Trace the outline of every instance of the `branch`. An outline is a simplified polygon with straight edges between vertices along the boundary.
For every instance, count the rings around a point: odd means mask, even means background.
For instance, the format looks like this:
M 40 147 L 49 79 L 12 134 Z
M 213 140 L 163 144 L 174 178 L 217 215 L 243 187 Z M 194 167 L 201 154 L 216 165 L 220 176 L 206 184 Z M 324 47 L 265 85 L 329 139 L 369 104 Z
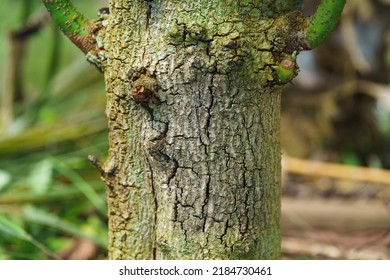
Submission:
M 346 0 L 322 0 L 315 13 L 310 17 L 306 19 L 306 40 L 305 49 L 313 49 L 322 43 L 326 39 L 336 26 L 341 16 Z
M 94 44 L 91 39 L 92 35 L 91 29 L 92 30 L 94 26 L 94 21 L 88 19 L 75 8 L 72 3 L 67 0 L 42 0 L 44 4 L 50 13 L 52 17 L 55 22 L 60 28 L 63 33 L 78 47 L 86 54 L 94 48 Z
M 295 158 L 289 157 L 283 157 L 283 166 L 285 171 L 292 174 L 297 174 L 307 176 L 328 177 L 338 179 L 343 179 L 366 182 L 382 184 L 386 185 L 390 184 L 390 171 L 381 169 L 364 167 L 348 166 L 341 164 L 334 163 L 318 162 Z

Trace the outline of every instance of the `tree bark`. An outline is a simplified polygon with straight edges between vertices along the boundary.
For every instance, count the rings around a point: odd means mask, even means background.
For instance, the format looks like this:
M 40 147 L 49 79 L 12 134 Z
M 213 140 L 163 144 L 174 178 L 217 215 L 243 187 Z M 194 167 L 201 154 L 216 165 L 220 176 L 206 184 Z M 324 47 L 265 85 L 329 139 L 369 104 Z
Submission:
M 281 84 L 273 68 L 287 54 L 291 54 L 295 47 L 289 36 L 303 17 L 293 9 L 299 1 L 221 1 L 217 0 L 199 1 L 181 1 L 165 0 L 147 1 L 111 0 L 109 23 L 106 30 L 104 44 L 106 60 L 105 73 L 108 100 L 107 111 L 109 131 L 109 157 L 103 168 L 104 178 L 108 186 L 109 226 L 110 237 L 109 258 L 114 259 L 274 259 L 280 257 L 280 141 L 279 137 Z

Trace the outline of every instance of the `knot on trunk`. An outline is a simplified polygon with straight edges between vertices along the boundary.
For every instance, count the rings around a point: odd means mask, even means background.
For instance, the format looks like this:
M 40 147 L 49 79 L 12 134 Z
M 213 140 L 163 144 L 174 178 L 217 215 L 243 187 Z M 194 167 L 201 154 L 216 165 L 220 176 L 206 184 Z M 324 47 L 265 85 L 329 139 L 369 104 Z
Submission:
M 161 101 L 158 95 L 158 91 L 160 88 L 159 84 L 155 77 L 151 76 L 152 75 L 147 74 L 145 69 L 138 71 L 130 70 L 128 74 L 130 82 L 131 87 L 130 96 L 134 101 L 136 103 L 145 108 L 151 115 L 153 111 L 152 107 L 157 105 L 157 106 L 161 104 Z

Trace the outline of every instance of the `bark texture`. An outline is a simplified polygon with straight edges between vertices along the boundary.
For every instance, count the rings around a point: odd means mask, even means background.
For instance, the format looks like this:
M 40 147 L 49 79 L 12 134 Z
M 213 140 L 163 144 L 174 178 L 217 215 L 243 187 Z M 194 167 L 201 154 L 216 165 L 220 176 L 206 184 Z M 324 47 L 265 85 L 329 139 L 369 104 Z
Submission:
M 280 257 L 280 145 L 279 140 L 281 87 L 273 68 L 293 48 L 288 41 L 288 27 L 300 17 L 293 12 L 295 1 L 184 1 L 162 0 L 150 1 L 110 0 L 110 16 L 105 39 L 106 61 L 105 75 L 108 98 L 107 113 L 109 124 L 109 157 L 104 166 L 104 179 L 108 186 L 110 244 L 109 253 L 111 259 L 272 259 Z

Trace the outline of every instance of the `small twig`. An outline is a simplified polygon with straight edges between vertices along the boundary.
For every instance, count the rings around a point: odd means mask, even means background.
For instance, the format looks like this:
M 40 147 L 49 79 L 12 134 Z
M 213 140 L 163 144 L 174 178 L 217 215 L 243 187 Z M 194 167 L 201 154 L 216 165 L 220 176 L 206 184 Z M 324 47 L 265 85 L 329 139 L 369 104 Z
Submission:
M 14 102 L 24 100 L 25 97 L 23 77 L 21 69 L 25 53 L 27 43 L 29 38 L 37 33 L 48 21 L 49 16 L 45 13 L 32 20 L 26 20 L 25 24 L 20 29 L 9 31 L 7 38 L 9 42 L 9 53 L 6 58 L 6 69 L 3 84 L 3 93 L 0 99 L 1 108 L 0 113 L 0 130 L 6 130 L 11 124 L 14 118 Z
M 283 167 L 287 172 L 297 174 L 311 176 L 322 176 L 334 178 L 354 180 L 355 181 L 361 181 L 377 183 L 384 184 L 390 184 L 390 171 L 380 169 L 376 168 L 358 167 L 354 166 L 347 166 L 342 164 L 311 161 L 302 159 L 287 157 L 283 157 Z
M 17 30 L 13 31 L 11 35 L 13 39 L 19 39 L 23 40 L 28 38 L 29 36 L 33 35 L 37 32 L 43 27 L 45 26 L 49 19 L 49 17 L 47 13 L 43 13 L 37 18 L 27 22 L 26 24 Z
M 349 43 L 344 44 L 347 51 L 351 59 L 350 60 L 356 70 L 363 74 L 371 71 L 371 66 L 362 53 L 362 49 L 359 45 L 358 39 L 354 25 L 353 19 L 353 15 L 351 13 L 347 13 L 347 16 L 343 17 L 343 20 L 340 25 L 341 30 L 344 41 Z
M 97 158 L 96 156 L 92 155 L 88 155 L 88 160 L 93 164 L 103 177 L 107 176 L 106 175 L 106 173 L 103 168 L 101 163 Z

